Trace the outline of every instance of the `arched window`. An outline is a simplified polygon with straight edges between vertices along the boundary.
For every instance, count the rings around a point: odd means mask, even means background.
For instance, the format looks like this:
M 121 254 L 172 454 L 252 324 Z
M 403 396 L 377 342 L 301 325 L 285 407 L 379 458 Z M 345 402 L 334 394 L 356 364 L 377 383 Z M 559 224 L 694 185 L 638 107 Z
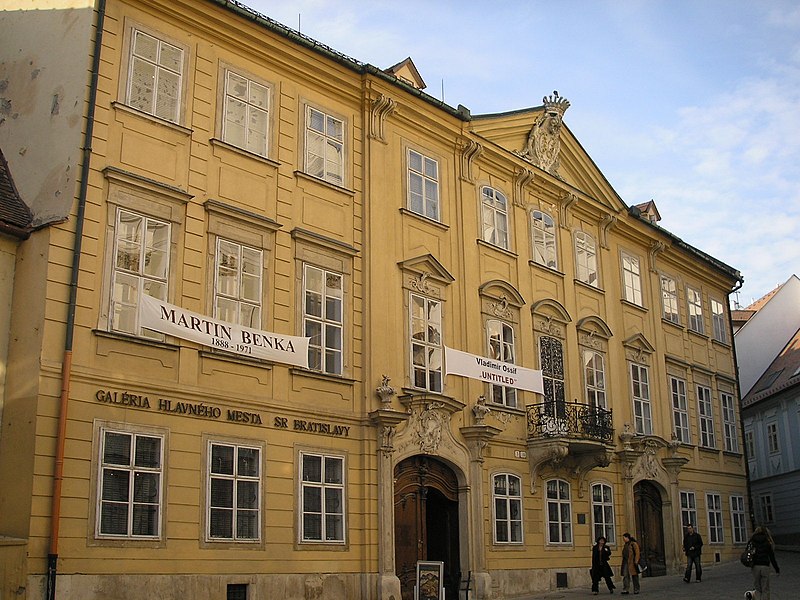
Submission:
M 487 321 L 487 330 L 489 358 L 499 362 L 514 363 L 515 359 L 514 330 L 510 325 L 502 321 L 492 319 Z M 491 384 L 490 391 L 492 402 L 513 408 L 517 407 L 517 400 L 515 388 Z
M 534 262 L 553 269 L 557 269 L 557 254 L 556 245 L 555 222 L 549 214 L 535 209 L 531 214 L 531 221 L 533 253 L 533 258 Z
M 508 217 L 508 210 L 507 199 L 503 193 L 489 186 L 484 186 L 481 190 L 483 232 L 482 235 L 484 241 L 504 249 L 509 249 Z

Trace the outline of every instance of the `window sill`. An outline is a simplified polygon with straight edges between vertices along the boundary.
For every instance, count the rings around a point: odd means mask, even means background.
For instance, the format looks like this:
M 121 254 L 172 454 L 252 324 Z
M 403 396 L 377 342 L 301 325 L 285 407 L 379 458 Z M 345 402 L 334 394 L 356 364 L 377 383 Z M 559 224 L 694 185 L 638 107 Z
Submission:
M 293 172 L 297 179 L 301 179 L 321 185 L 337 192 L 351 196 L 355 196 L 355 191 L 338 184 L 330 182 L 326 180 L 307 173 L 302 171 L 297 170 Z
M 590 284 L 578 279 L 574 279 L 574 283 L 579 286 L 593 291 L 600 294 L 605 294 L 605 290 L 597 286 Z
M 514 252 L 510 250 L 496 245 L 479 238 L 476 241 L 479 246 L 482 246 L 502 254 L 506 255 L 511 258 L 517 259 L 518 255 Z
M 249 357 L 233 353 L 230 353 L 219 350 L 210 349 L 208 350 L 200 350 L 198 355 L 202 358 L 208 358 L 230 363 L 242 364 L 246 364 L 257 367 L 268 369 L 272 369 L 275 364 L 271 361 Z
M 727 341 L 717 340 L 719 339 L 713 338 L 711 340 L 713 345 L 718 345 L 724 348 L 729 349 L 731 348 L 731 344 Z
M 302 376 L 320 380 L 338 383 L 352 386 L 356 384 L 356 380 L 339 375 L 308 369 L 304 369 L 301 367 L 291 367 L 290 371 L 292 375 Z
M 112 102 L 111 107 L 118 111 L 123 112 L 168 128 L 178 133 L 188 136 L 192 136 L 193 130 L 180 124 L 150 114 L 120 102 Z
M 449 231 L 449 226 L 441 222 L 431 218 L 412 211 L 402 206 L 399 210 L 401 215 L 415 218 L 441 229 L 445 231 Z
M 528 260 L 529 265 L 546 271 L 563 278 L 565 274 L 554 267 L 550 267 L 544 264 L 536 262 L 532 260 Z
M 676 322 L 666 318 L 662 316 L 662 323 L 669 326 L 682 330 L 684 329 L 684 328 L 680 322 Z
M 161 348 L 167 350 L 176 351 L 180 351 L 180 345 L 171 342 L 161 341 L 134 335 L 120 332 L 94 329 L 93 334 L 99 337 L 140 344 L 148 346 Z
M 623 298 L 619 300 L 624 306 L 628 306 L 639 311 L 644 313 L 648 313 L 648 308 L 630 301 Z
M 229 143 L 217 138 L 211 138 L 209 141 L 212 146 L 219 147 L 242 156 L 252 159 L 276 168 L 280 167 L 281 163 L 266 156 L 255 153 Z
M 700 337 L 706 340 L 707 341 L 709 340 L 709 336 L 703 332 L 688 328 L 687 331 L 691 334 L 695 336 Z

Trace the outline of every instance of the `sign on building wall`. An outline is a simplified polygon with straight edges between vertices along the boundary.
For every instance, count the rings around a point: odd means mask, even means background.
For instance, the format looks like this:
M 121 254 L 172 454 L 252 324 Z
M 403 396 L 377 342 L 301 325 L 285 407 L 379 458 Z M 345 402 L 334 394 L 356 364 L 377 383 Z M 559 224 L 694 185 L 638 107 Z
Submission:
M 240 355 L 308 368 L 308 354 L 309 338 L 277 334 L 245 327 L 214 319 L 159 300 L 142 294 L 140 312 L 141 326 L 162 333 Z
M 446 374 L 458 375 L 490 383 L 539 393 L 543 395 L 543 380 L 541 371 L 524 368 L 514 364 L 497 361 L 445 347 Z

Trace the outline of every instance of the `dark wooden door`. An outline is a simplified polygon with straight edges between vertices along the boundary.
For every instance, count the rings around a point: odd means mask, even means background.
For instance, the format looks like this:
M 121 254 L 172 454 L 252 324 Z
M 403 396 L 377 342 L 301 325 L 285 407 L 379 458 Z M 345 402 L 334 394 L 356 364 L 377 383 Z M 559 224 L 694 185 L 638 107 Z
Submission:
M 634 496 L 636 515 L 636 525 L 637 537 L 642 554 L 647 559 L 648 569 L 643 575 L 648 576 L 659 576 L 667 574 L 664 544 L 662 498 L 658 488 L 649 481 L 641 481 L 634 486 Z
M 416 563 L 420 560 L 442 561 L 444 565 L 444 579 L 448 598 L 456 598 L 460 573 L 458 523 L 457 480 L 451 469 L 437 460 L 424 456 L 416 456 L 403 461 L 395 467 L 394 505 L 395 511 L 395 552 L 396 574 L 400 580 L 402 600 L 412 600 L 416 573 Z

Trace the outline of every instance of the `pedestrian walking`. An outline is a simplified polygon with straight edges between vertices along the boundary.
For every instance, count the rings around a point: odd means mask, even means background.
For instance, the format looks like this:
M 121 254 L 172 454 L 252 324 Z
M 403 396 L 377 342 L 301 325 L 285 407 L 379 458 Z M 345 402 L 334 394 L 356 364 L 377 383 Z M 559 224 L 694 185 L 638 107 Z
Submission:
M 641 555 L 639 546 L 636 540 L 627 531 L 623 535 L 624 545 L 622 551 L 621 573 L 623 576 L 623 589 L 622 594 L 629 594 L 631 581 L 633 582 L 633 594 L 639 594 L 640 587 L 638 567 Z
M 685 583 L 689 583 L 691 579 L 692 568 L 694 565 L 696 582 L 700 582 L 702 577 L 701 554 L 703 541 L 699 533 L 696 532 L 693 525 L 689 524 L 686 529 L 683 541 L 683 549 L 687 559 L 687 564 L 684 579 Z
M 604 579 L 610 593 L 613 593 L 615 587 L 612 580 L 613 572 L 610 566 L 609 561 L 611 554 L 611 549 L 607 546 L 605 537 L 601 536 L 597 538 L 596 543 L 592 548 L 592 566 L 591 570 L 592 588 L 592 593 L 596 596 L 599 592 L 599 583 L 601 579 Z
M 768 528 L 759 526 L 756 529 L 749 542 L 754 547 L 754 556 L 752 569 L 754 591 L 745 593 L 746 600 L 771 600 L 770 584 L 771 566 L 775 569 L 776 574 L 780 574 L 780 569 L 776 561 L 774 549 L 774 542 Z

